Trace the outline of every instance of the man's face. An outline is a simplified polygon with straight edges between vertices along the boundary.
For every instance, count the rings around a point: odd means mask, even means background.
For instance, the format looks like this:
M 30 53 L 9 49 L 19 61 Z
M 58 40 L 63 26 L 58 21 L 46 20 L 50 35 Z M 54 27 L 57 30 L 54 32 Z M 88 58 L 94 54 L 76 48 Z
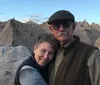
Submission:
M 59 20 L 54 22 L 53 21 L 53 25 L 52 23 L 49 27 L 51 31 L 51 32 L 55 37 L 55 38 L 61 42 L 70 42 L 71 38 L 72 38 L 75 26 L 74 27 L 74 22 L 63 20 Z

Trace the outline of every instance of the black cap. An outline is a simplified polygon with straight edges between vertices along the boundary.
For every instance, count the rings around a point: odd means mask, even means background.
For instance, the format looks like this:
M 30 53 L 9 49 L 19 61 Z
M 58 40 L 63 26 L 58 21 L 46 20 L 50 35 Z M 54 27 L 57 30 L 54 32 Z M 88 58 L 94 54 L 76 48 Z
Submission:
M 51 16 L 48 21 L 48 24 L 52 24 L 54 21 L 59 20 L 69 20 L 73 22 L 75 21 L 75 17 L 74 16 L 71 12 L 65 10 L 62 10 L 58 11 L 51 15 Z

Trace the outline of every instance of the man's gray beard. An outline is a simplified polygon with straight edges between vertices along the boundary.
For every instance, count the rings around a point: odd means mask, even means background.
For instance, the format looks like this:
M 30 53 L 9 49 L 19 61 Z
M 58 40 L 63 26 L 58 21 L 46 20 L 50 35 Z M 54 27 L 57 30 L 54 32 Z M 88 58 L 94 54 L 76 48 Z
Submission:
M 60 36 L 64 35 L 64 36 L 68 34 L 67 32 L 60 32 L 56 35 Z

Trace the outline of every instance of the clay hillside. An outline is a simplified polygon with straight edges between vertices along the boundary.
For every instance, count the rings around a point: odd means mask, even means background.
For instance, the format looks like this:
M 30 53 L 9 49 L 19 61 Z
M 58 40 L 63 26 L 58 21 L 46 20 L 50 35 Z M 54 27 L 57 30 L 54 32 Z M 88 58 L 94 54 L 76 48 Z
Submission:
M 40 28 L 40 26 L 34 23 L 29 23 L 31 22 L 26 23 L 22 23 L 14 19 L 9 20 L 8 22 L 3 24 L 3 21 L 1 25 L 0 23 L 1 28 L 0 37 L 0 45 L 9 45 L 16 46 L 21 45 L 26 47 L 31 51 L 32 51 L 34 43 L 35 43 L 36 37 L 40 34 L 46 32 L 44 30 Z

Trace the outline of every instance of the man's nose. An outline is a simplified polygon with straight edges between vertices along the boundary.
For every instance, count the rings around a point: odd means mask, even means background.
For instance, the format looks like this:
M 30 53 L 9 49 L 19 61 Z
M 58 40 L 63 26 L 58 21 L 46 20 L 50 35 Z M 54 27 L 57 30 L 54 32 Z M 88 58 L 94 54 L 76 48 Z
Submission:
M 60 23 L 59 29 L 60 31 L 64 30 L 64 26 L 61 24 Z

